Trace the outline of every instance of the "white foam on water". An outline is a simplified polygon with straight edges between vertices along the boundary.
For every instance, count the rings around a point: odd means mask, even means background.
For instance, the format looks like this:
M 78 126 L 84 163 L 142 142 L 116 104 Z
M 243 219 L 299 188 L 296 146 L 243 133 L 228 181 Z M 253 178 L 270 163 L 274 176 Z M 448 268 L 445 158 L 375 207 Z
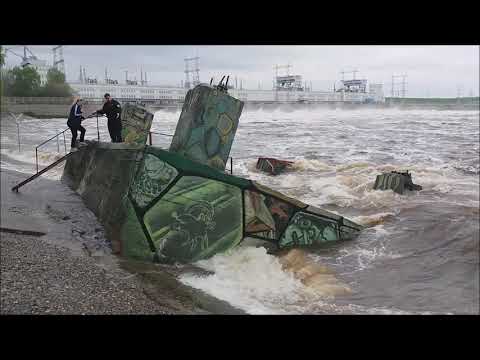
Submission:
M 17 161 L 27 164 L 31 164 L 35 165 L 36 163 L 35 151 L 24 151 L 18 152 L 17 150 L 5 149 L 1 149 L 1 154 L 9 157 Z M 38 151 L 38 161 L 39 165 L 45 166 L 49 165 L 60 158 L 66 154 L 63 152 L 57 153 L 59 152 L 43 151 Z
M 389 237 L 390 233 L 382 223 L 364 231 L 362 235 L 367 238 L 366 240 L 361 243 L 352 243 L 351 246 L 340 248 L 335 258 L 337 264 L 342 264 L 346 263 L 350 264 L 354 264 L 353 269 L 349 273 L 360 271 L 374 267 L 377 262 L 390 259 L 397 259 L 403 257 L 404 255 L 394 252 L 389 246 Z
M 385 222 L 385 221 L 394 217 L 397 215 L 395 212 L 382 212 L 380 213 L 376 213 L 376 214 L 360 216 L 352 217 L 351 220 L 352 221 L 361 225 L 368 226 L 379 225 Z
M 207 260 L 198 261 L 196 265 L 213 272 L 213 275 L 201 276 L 190 274 L 185 274 L 180 277 L 180 281 L 185 284 L 201 290 L 251 314 L 308 314 L 325 313 L 348 314 L 354 313 L 373 314 L 405 314 L 410 313 L 398 309 L 367 307 L 352 304 L 338 305 L 334 303 L 335 297 L 330 295 L 346 287 L 332 275 L 318 274 L 314 275 L 317 281 L 306 286 L 299 277 L 312 268 L 312 264 L 295 264 L 296 258 L 291 265 L 301 270 L 294 275 L 293 271 L 286 270 L 282 265 L 281 259 L 267 253 L 263 247 L 251 247 L 243 246 L 224 254 L 218 254 Z M 379 256 L 375 253 L 374 258 Z
M 330 171 L 334 168 L 332 166 L 324 162 L 319 160 L 311 159 L 300 158 L 298 159 L 294 159 L 291 167 L 292 171 L 317 171 L 319 172 Z
M 251 314 L 277 314 L 288 313 L 287 306 L 294 304 L 300 300 L 299 293 L 304 285 L 290 273 L 282 270 L 282 266 L 277 257 L 268 254 L 264 247 L 238 247 L 230 252 L 223 254 L 218 254 L 207 260 L 200 261 L 196 264 L 203 268 L 214 272 L 215 274 L 203 277 L 192 275 L 183 275 L 180 279 L 183 283 L 202 290 L 239 308 Z

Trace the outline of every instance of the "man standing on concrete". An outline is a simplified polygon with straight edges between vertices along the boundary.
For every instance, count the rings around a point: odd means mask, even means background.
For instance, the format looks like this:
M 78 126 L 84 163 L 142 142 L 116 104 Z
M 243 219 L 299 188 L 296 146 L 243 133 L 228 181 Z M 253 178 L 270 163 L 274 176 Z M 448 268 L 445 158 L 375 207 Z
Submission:
M 108 122 L 108 128 L 112 143 L 122 142 L 121 133 L 122 129 L 121 118 L 121 107 L 120 103 L 111 97 L 109 93 L 106 93 L 104 96 L 105 101 L 102 109 L 96 111 L 96 114 L 106 115 Z
M 76 140 L 78 135 L 78 131 L 80 131 L 80 142 L 84 141 L 85 132 L 86 132 L 85 128 L 81 126 L 81 121 L 85 119 L 81 110 L 83 103 L 83 99 L 76 99 L 71 108 L 68 119 L 67 124 L 70 129 L 72 133 L 71 147 L 73 151 L 77 146 Z

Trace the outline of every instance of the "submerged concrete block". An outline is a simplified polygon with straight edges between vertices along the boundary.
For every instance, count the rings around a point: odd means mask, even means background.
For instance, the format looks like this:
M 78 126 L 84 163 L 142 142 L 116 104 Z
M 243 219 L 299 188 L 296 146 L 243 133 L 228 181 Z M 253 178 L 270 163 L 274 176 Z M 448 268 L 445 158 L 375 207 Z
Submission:
M 260 170 L 268 173 L 272 175 L 277 175 L 283 172 L 292 166 L 293 162 L 291 161 L 281 160 L 272 158 L 268 158 L 260 157 L 257 161 L 256 168 Z
M 413 183 L 411 175 L 408 171 L 402 172 L 393 171 L 391 172 L 382 174 L 377 176 L 373 189 L 378 190 L 386 190 L 390 189 L 399 194 L 404 194 L 405 190 L 416 191 L 421 190 L 422 187 Z

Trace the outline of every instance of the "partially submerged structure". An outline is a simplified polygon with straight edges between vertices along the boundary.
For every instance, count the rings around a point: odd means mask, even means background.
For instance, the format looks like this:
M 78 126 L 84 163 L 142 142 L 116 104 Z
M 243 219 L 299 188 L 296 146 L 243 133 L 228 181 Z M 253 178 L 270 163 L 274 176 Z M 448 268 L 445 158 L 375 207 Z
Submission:
M 399 194 L 404 194 L 405 190 L 413 191 L 417 191 L 422 190 L 422 186 L 413 183 L 411 174 L 408 170 L 404 172 L 393 171 L 379 175 L 377 177 L 373 189 L 378 190 L 388 190 L 390 189 Z
M 168 151 L 152 146 L 145 145 L 153 117 L 144 107 L 126 105 L 122 114 L 124 143 L 107 143 L 91 142 L 68 158 L 62 178 L 69 186 L 80 194 L 88 207 L 98 216 L 115 248 L 121 255 L 148 261 L 173 262 L 191 262 L 206 258 L 234 247 L 247 237 L 262 239 L 272 242 L 280 248 L 295 246 L 307 246 L 352 238 L 362 227 L 342 217 L 293 199 L 253 181 L 227 174 L 224 170 L 238 125 L 243 106 L 242 102 L 230 96 L 223 84 L 216 86 L 201 84 L 188 91 L 172 143 Z
M 260 157 L 257 161 L 256 167 L 257 169 L 268 173 L 272 175 L 277 175 L 283 172 L 288 169 L 293 165 L 292 161 L 281 160 L 273 158 Z

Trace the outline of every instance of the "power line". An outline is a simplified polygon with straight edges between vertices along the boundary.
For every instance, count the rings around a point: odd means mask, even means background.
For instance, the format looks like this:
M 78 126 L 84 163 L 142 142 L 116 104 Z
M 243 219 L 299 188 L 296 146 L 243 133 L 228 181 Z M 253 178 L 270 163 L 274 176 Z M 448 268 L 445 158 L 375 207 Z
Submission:
M 63 54 L 63 47 L 62 45 L 58 45 L 52 49 L 53 53 L 53 59 L 54 57 L 53 63 L 53 67 L 64 74 L 65 74 L 65 70 Z

